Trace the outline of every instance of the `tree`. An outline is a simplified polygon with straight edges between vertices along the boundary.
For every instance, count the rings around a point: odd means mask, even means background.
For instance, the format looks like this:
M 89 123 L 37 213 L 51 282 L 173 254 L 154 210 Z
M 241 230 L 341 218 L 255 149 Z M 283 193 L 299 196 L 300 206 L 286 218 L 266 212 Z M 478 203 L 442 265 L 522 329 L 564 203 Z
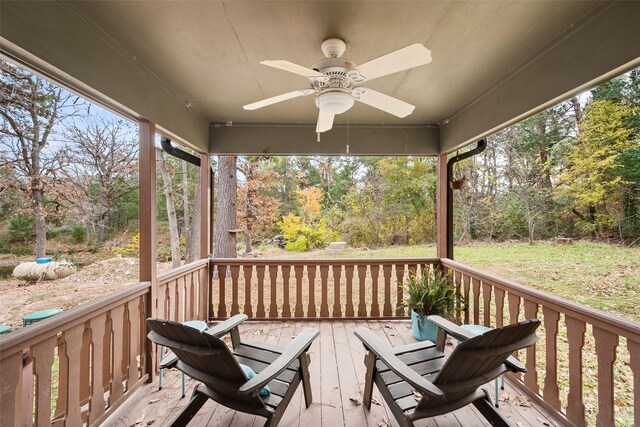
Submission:
M 214 257 L 219 258 L 234 258 L 237 256 L 236 247 L 236 241 L 237 213 L 236 209 L 237 197 L 237 177 L 236 172 L 237 166 L 236 157 L 232 156 L 218 156 L 218 174 L 217 209 L 215 218 L 214 247 L 215 245 Z
M 35 227 L 35 257 L 43 257 L 46 253 L 46 219 L 45 196 L 50 190 L 46 185 L 46 179 L 55 175 L 56 150 L 47 148 L 50 138 L 56 130 L 56 126 L 69 117 L 77 114 L 82 103 L 78 103 L 78 98 L 66 92 L 43 79 L 0 60 L 0 136 L 0 165 L 12 165 L 20 174 L 19 180 L 13 183 L 29 200 Z
M 160 148 L 156 148 L 156 158 L 158 158 L 162 179 L 167 208 L 167 214 L 169 226 L 170 242 L 172 265 L 173 269 L 181 265 L 180 240 L 173 190 L 171 176 L 167 167 L 167 163 L 165 160 L 164 151 Z
M 66 125 L 63 134 L 69 143 L 60 158 L 61 172 L 78 191 L 80 197 L 68 199 L 82 214 L 85 219 L 88 243 L 92 242 L 92 230 L 97 227 L 97 244 L 103 243 L 117 201 L 134 190 L 138 184 L 134 168 L 137 157 L 137 141 L 134 128 L 122 120 L 96 118 Z

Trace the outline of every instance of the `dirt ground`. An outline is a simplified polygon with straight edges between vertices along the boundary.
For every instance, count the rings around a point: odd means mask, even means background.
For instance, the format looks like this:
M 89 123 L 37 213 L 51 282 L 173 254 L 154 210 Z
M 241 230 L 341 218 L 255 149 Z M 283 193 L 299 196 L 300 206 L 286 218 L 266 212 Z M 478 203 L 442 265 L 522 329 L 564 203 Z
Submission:
M 137 258 L 112 258 L 95 262 L 81 269 L 74 274 L 63 279 L 32 284 L 14 279 L 0 280 L 0 325 L 10 325 L 14 330 L 22 326 L 22 319 L 26 314 L 39 310 L 50 308 L 60 308 L 67 310 L 133 283 L 138 283 L 139 262 Z M 171 263 L 158 263 L 158 271 L 164 271 L 170 268 Z

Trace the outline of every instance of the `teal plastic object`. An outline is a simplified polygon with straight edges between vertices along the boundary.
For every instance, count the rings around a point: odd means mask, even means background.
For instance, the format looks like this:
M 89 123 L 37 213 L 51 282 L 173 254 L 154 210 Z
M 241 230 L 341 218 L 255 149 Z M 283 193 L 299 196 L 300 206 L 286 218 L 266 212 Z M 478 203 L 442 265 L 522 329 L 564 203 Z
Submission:
M 12 328 L 11 326 L 5 325 L 0 325 L 0 335 L 5 334 L 11 332 Z
M 470 324 L 466 324 L 461 326 L 461 327 L 470 332 L 476 335 L 481 335 L 491 330 L 492 330 L 492 328 L 481 325 Z
M 48 257 L 46 258 L 40 258 L 36 259 L 36 263 L 39 264 L 44 264 L 48 263 L 52 261 L 52 258 Z
M 250 367 L 246 365 L 242 364 L 239 364 L 241 368 L 242 369 L 249 380 L 253 378 L 256 374 L 254 370 Z M 270 389 L 268 385 L 266 385 L 259 391 L 259 395 L 263 397 L 269 396 L 271 394 Z
M 199 320 L 192 320 L 188 321 L 182 322 L 182 324 L 198 330 L 202 332 L 208 329 L 208 326 L 206 322 Z
M 23 317 L 23 325 L 28 325 L 48 318 L 60 313 L 64 310 L 57 308 L 53 309 L 46 309 L 30 313 Z
M 435 342 L 437 334 L 437 326 L 427 318 L 430 316 L 420 315 L 414 310 L 411 311 L 412 327 L 412 334 L 415 339 L 419 341 L 427 341 Z

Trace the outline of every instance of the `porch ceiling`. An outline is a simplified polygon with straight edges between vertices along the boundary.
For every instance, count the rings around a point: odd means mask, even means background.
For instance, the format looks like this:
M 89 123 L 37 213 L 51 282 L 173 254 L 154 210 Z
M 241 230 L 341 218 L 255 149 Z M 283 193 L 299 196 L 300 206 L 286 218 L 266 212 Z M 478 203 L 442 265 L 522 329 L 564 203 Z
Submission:
M 593 84 L 612 70 L 617 74 L 637 64 L 640 57 L 639 4 L 632 2 L 609 5 L 599 1 L 471 2 L 316 2 L 312 1 L 236 2 L 16 2 L 0 2 L 0 47 L 5 54 L 61 81 L 99 101 L 136 117 L 152 120 L 168 135 L 210 152 L 269 153 L 343 153 L 346 137 L 327 137 L 329 146 L 317 145 L 313 126 L 303 126 L 308 137 L 293 145 L 281 141 L 299 141 L 300 124 L 314 124 L 318 113 L 312 98 L 299 98 L 254 111 L 244 111 L 241 105 L 306 86 L 306 79 L 258 64 L 264 59 L 286 59 L 309 67 L 323 57 L 319 44 L 327 37 L 342 37 L 347 43 L 346 56 L 357 64 L 415 42 L 424 43 L 432 52 L 432 64 L 372 81 L 369 87 L 417 105 L 413 114 L 402 120 L 359 103 L 335 120 L 338 125 L 399 126 L 406 132 L 416 126 L 440 125 L 440 132 L 426 131 L 423 146 L 389 144 L 389 150 L 378 147 L 385 142 L 379 138 L 356 141 L 351 153 L 434 154 L 463 145 L 568 94 L 577 87 Z M 291 123 L 297 126 L 279 126 L 281 133 L 270 131 L 269 136 L 240 146 L 234 129 L 209 132 L 209 123 L 224 123 L 230 121 L 255 126 Z M 239 126 L 237 131 L 246 133 L 246 127 Z

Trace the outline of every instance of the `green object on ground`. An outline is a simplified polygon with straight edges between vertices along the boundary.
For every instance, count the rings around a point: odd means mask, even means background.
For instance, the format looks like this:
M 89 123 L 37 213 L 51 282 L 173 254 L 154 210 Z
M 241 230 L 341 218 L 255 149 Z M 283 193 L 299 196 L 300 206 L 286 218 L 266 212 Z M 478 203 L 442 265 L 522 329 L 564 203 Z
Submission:
M 53 309 L 45 309 L 30 313 L 23 317 L 23 325 L 25 326 L 48 318 L 60 313 L 64 310 L 57 308 Z
M 11 332 L 12 329 L 11 326 L 4 325 L 0 325 L 0 335 L 5 334 Z

